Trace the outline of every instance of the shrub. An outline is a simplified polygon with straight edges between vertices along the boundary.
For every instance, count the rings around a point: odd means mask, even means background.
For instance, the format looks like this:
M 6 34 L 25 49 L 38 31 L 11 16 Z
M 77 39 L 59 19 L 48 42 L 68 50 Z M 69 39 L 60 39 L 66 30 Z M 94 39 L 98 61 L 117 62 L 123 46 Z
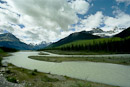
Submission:
M 6 79 L 10 82 L 14 83 L 18 83 L 17 82 L 16 78 L 12 77 L 8 77 L 7 75 Z
M 37 69 L 34 69 L 34 72 L 38 72 Z
M 36 74 L 37 73 L 33 71 L 32 70 L 31 75 L 35 76 Z
M 11 70 L 7 70 L 6 72 L 7 74 L 11 74 Z
M 2 57 L 0 57 L 0 66 L 2 66 L 1 60 L 2 62 Z
M 41 80 L 45 82 L 55 82 L 60 81 L 56 78 L 49 78 L 48 76 L 44 76 Z

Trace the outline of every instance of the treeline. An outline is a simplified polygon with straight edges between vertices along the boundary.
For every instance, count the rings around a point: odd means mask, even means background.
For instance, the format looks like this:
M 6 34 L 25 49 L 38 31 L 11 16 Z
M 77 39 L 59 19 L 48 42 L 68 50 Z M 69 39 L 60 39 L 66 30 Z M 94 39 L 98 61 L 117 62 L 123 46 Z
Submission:
M 124 39 L 119 38 L 121 39 L 117 38 L 106 39 L 100 40 L 101 39 L 97 40 L 94 40 L 88 41 L 88 44 L 86 40 L 86 44 L 82 43 L 78 44 L 74 43 L 70 43 L 70 44 L 59 47 L 61 49 L 59 50 L 70 51 L 70 50 L 77 51 L 84 50 L 88 51 L 97 52 L 101 51 L 108 52 L 124 53 L 130 53 L 130 37 L 126 37 L 128 38 L 122 38 Z
M 0 48 L 0 49 L 4 51 L 5 52 L 14 52 L 19 51 L 13 48 L 1 47 Z

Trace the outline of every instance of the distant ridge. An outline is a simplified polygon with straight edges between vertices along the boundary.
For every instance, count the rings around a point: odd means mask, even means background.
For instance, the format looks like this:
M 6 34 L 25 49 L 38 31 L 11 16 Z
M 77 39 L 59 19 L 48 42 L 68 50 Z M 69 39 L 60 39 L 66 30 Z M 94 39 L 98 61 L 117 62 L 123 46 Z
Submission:
M 53 47 L 60 46 L 64 44 L 68 43 L 79 40 L 87 40 L 100 38 L 100 36 L 92 35 L 92 32 L 82 31 L 81 32 L 77 32 L 73 33 L 66 37 L 60 40 L 59 41 L 52 44 L 47 47 Z
M 31 46 L 26 44 L 22 42 L 16 37 L 14 35 L 10 33 L 6 33 L 4 34 L 0 34 L 0 47 L 3 47 L 14 48 L 18 50 L 29 50 L 33 48 Z
M 130 27 L 124 30 L 118 34 L 117 34 L 113 37 L 117 37 L 124 38 L 130 36 Z

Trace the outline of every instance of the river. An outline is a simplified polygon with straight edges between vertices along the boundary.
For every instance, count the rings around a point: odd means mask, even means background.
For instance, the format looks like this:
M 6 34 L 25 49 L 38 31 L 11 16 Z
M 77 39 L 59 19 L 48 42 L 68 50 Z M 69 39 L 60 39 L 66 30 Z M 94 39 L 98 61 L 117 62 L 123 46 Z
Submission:
M 80 79 L 87 80 L 95 82 L 104 83 L 106 84 L 119 86 L 124 87 L 130 87 L 130 66 L 116 64 L 106 63 L 101 63 L 81 61 L 73 62 L 72 61 L 68 62 L 57 63 L 51 62 L 40 61 L 27 58 L 29 57 L 27 56 L 34 56 L 38 55 L 38 52 L 22 52 L 22 51 L 20 52 L 12 53 L 12 56 L 6 57 L 4 58 L 3 62 L 6 62 L 11 63 L 19 67 L 23 67 L 24 68 L 33 70 L 36 69 L 41 72 L 43 72 L 55 74 L 60 75 L 64 75 L 75 78 Z M 54 57 L 54 54 L 53 55 Z

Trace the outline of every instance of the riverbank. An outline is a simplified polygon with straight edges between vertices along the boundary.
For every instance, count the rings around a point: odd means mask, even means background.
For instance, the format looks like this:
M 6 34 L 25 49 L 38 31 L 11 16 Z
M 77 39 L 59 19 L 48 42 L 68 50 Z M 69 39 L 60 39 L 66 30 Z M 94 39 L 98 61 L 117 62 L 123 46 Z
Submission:
M 5 77 L 7 81 L 14 83 L 16 85 L 18 85 L 13 87 L 18 87 L 16 86 L 21 87 L 116 87 L 118 86 L 114 86 L 98 83 L 87 81 L 81 80 L 70 78 L 66 76 L 61 76 L 48 73 L 43 73 L 39 72 L 35 69 L 36 70 L 30 70 L 24 69 L 20 67 L 17 67 L 11 64 L 9 64 L 8 67 L 1 68 L 3 69 L 3 72 L 2 73 L 4 77 Z
M 0 52 L 0 68 L 2 65 L 2 61 L 3 57 L 6 57 L 11 55 L 5 52 Z
M 119 64 L 126 65 L 130 65 L 130 57 L 128 56 L 123 55 L 125 56 L 121 56 L 121 54 L 119 55 L 67 55 L 69 56 L 65 55 L 60 55 L 56 54 L 54 55 L 56 56 L 52 56 L 55 54 L 52 55 L 48 55 L 51 53 L 48 54 L 44 52 L 40 52 L 39 55 L 41 56 L 29 56 L 29 58 L 42 61 L 54 62 L 58 62 L 73 61 L 83 61 L 98 62 L 108 63 Z
M 111 54 L 115 54 L 117 53 L 109 52 L 97 52 L 83 51 L 69 51 L 55 50 L 44 50 L 47 52 L 54 53 L 54 54 L 67 55 L 106 55 Z
M 71 78 L 66 76 L 56 75 L 53 74 L 40 72 L 35 69 L 34 70 L 30 70 L 19 67 L 17 67 L 11 64 L 8 64 L 8 66 L 1 66 L 0 69 L 0 87 L 118 87 L 116 86 L 108 85 L 100 83 L 93 82 L 87 81 Z M 8 53 L 4 53 L 2 57 L 1 58 L 5 56 L 9 56 L 9 54 Z

